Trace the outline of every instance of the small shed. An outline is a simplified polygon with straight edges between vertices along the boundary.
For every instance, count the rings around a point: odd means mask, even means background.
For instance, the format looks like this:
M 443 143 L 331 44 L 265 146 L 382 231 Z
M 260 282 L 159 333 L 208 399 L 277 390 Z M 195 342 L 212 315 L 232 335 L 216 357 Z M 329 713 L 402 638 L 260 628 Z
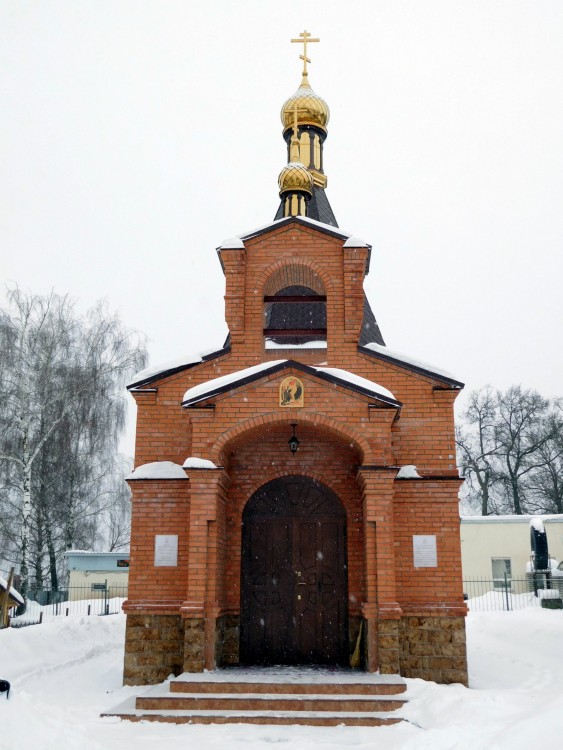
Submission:
M 96 552 L 80 550 L 70 550 L 65 553 L 68 562 L 69 580 L 69 600 L 89 599 L 94 592 L 107 591 L 110 596 L 127 596 L 129 565 L 129 552 Z
M 2 605 L 5 601 L 6 591 L 8 596 L 8 604 L 6 610 L 5 622 L 0 623 L 0 627 L 7 627 L 9 624 L 9 613 L 11 609 L 20 605 L 24 604 L 24 599 L 12 585 L 7 593 L 8 584 L 7 580 L 0 576 L 0 614 L 3 610 Z

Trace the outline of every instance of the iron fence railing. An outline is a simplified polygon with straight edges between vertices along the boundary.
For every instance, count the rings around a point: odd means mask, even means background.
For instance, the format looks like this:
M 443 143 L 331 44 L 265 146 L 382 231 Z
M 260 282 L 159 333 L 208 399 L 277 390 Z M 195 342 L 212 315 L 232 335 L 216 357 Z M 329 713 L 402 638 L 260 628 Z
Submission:
M 127 585 L 111 585 L 105 582 L 71 587 L 55 591 L 48 589 L 30 589 L 25 613 L 19 615 L 14 608 L 11 612 L 11 627 L 22 627 L 46 621 L 55 617 L 66 616 L 96 616 L 120 613 L 123 602 L 127 597 Z M 541 606 L 542 590 L 557 591 L 563 599 L 563 577 L 555 577 L 539 574 L 529 574 L 522 578 L 512 578 L 505 574 L 503 579 L 478 578 L 464 579 L 463 590 L 470 611 L 508 611 Z
M 546 589 L 557 591 L 563 598 L 563 577 L 552 577 L 548 574 L 535 573 L 537 574 L 528 574 L 522 578 L 512 578 L 505 574 L 503 578 L 493 579 L 484 579 L 476 578 L 463 580 L 463 589 L 470 611 L 487 611 L 502 610 L 509 611 L 540 606 L 542 596 L 541 591 Z
M 31 588 L 28 593 L 26 608 L 24 613 L 18 613 L 17 609 L 12 610 L 11 627 L 21 627 L 46 621 L 55 617 L 75 615 L 83 616 L 106 615 L 121 613 L 121 605 L 127 597 L 127 585 L 110 585 L 106 582 L 70 587 L 58 590 Z

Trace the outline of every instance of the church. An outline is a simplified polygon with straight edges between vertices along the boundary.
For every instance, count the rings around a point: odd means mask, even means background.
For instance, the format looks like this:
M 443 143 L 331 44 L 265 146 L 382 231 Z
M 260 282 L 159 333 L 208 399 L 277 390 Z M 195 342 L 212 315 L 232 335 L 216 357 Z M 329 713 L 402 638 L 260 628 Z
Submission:
M 230 332 L 222 348 L 184 362 L 140 372 L 128 387 L 137 404 L 135 468 L 128 480 L 132 493 L 132 521 L 124 676 L 125 685 L 154 684 L 174 675 L 239 666 L 261 669 L 277 665 L 317 665 L 467 684 L 464 599 L 462 590 L 458 493 L 461 482 L 456 466 L 453 406 L 463 384 L 446 372 L 387 347 L 362 284 L 370 269 L 371 244 L 341 230 L 327 196 L 324 152 L 330 109 L 309 83 L 307 44 L 318 41 L 305 31 L 295 41 L 303 44 L 301 84 L 280 110 L 288 159 L 279 176 L 279 204 L 273 220 L 223 242 L 216 250 L 225 278 L 225 318 Z

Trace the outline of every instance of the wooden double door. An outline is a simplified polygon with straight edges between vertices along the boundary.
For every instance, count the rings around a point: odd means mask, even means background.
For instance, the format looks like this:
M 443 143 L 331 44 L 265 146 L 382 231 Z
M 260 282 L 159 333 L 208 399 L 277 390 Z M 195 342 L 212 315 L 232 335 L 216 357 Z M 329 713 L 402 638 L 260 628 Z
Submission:
M 248 502 L 243 514 L 242 547 L 240 661 L 248 665 L 302 664 L 347 664 L 348 658 L 346 519 L 345 511 L 336 495 L 324 485 L 309 478 L 300 476 L 289 476 L 271 481 L 258 490 Z

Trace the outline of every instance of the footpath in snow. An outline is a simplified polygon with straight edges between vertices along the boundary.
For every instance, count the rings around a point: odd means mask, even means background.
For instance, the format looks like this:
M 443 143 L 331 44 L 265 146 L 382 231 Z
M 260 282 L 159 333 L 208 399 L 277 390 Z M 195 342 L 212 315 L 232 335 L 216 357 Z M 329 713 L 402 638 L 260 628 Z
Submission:
M 59 617 L 28 628 L 0 630 L 0 677 L 13 683 L 9 702 L 0 694 L 0 750 L 151 750 L 169 743 L 180 750 L 219 750 L 271 748 L 272 744 L 305 750 L 315 747 L 331 750 L 344 748 L 400 750 L 529 750 L 536 747 L 557 748 L 563 744 L 563 612 L 537 608 L 510 612 L 470 613 L 467 622 L 470 690 L 459 685 L 443 686 L 418 680 L 408 680 L 408 703 L 401 712 L 408 721 L 394 726 L 374 728 L 354 727 L 321 728 L 236 725 L 201 726 L 122 722 L 99 715 L 140 690 L 121 686 L 125 616 Z

